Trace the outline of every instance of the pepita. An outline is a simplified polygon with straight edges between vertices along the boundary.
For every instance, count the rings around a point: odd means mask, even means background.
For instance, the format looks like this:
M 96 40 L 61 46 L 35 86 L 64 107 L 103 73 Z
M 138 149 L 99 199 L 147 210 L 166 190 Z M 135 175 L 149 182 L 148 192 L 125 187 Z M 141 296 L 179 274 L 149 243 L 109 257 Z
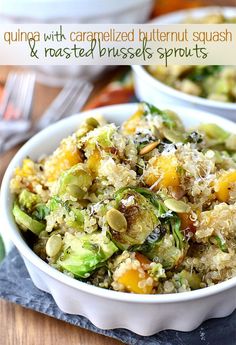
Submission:
M 49 235 L 48 231 L 44 230 L 45 231 L 41 231 L 39 235 L 39 238 L 47 238 Z
M 59 184 L 59 190 L 57 194 L 62 195 L 66 193 L 71 193 L 75 194 L 72 196 L 77 197 L 78 193 L 80 197 L 80 194 L 84 191 L 86 192 L 90 187 L 92 184 L 92 177 L 88 171 L 83 168 L 80 164 L 77 164 L 67 171 L 60 177 Z
M 114 230 L 118 232 L 125 232 L 127 228 L 127 221 L 124 215 L 118 210 L 114 208 L 113 208 L 106 212 L 106 219 L 108 223 L 109 226 Z
M 203 131 L 209 139 L 214 141 L 215 140 L 217 144 L 224 143 L 227 138 L 228 138 L 230 134 L 226 131 L 217 125 L 213 123 L 203 123 L 198 127 L 200 131 Z
M 48 257 L 55 257 L 59 252 L 62 246 L 62 239 L 60 234 L 56 234 L 58 235 L 52 235 L 48 240 L 46 244 L 46 253 Z
M 173 122 L 174 120 L 175 126 L 179 131 L 184 131 L 185 129 L 183 124 L 181 120 L 178 115 L 174 112 L 168 109 L 163 111 L 167 114 L 169 118 L 170 118 Z
M 183 142 L 184 140 L 184 139 L 181 133 L 176 131 L 177 130 L 172 130 L 168 128 L 164 128 L 163 130 L 163 134 L 166 139 L 173 143 Z
M 236 150 L 236 135 L 232 133 L 231 135 L 230 133 L 230 135 L 225 142 L 225 145 L 227 149 L 232 150 Z
M 157 138 L 162 138 L 162 136 L 159 130 L 155 125 L 151 125 L 151 131 L 153 135 Z
M 99 122 L 94 118 L 92 117 L 90 117 L 86 119 L 86 122 L 88 126 L 95 128 L 99 126 Z
M 86 193 L 83 189 L 78 186 L 74 184 L 69 184 L 71 185 L 68 185 L 66 189 L 68 193 L 68 194 L 77 199 L 79 199 L 83 198 Z
M 157 147 L 160 142 L 159 140 L 151 143 L 150 143 L 142 148 L 139 153 L 140 155 L 144 155 L 150 152 Z
M 189 205 L 184 202 L 183 201 L 170 198 L 169 198 L 164 201 L 165 206 L 172 211 L 173 211 L 177 213 L 189 213 L 191 209 Z

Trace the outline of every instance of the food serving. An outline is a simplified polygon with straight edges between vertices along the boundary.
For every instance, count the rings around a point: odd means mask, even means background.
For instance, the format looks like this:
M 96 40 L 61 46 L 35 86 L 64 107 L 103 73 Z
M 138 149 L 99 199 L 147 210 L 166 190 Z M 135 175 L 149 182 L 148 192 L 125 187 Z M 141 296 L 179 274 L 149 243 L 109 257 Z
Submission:
M 163 66 L 152 65 L 147 67 L 147 71 L 158 80 L 175 89 L 191 95 L 200 97 L 215 101 L 236 103 L 236 70 L 235 66 L 184 66 L 172 65 L 167 67 Z M 204 16 L 195 18 L 188 15 L 183 22 L 193 24 L 213 24 L 236 23 L 236 17 L 228 17 L 220 12 L 215 12 Z
M 15 195 L 13 214 L 28 243 L 41 258 L 63 273 L 90 284 L 112 290 L 143 294 L 158 294 L 188 291 L 213 285 L 226 280 L 236 275 L 235 203 L 236 193 L 236 164 L 235 160 L 236 136 L 213 124 L 201 124 L 198 128 L 186 130 L 180 119 L 174 112 L 167 110 L 163 111 L 149 104 L 140 104 L 138 111 L 119 128 L 113 123 L 109 124 L 102 118 L 87 118 L 75 133 L 62 141 L 57 149 L 49 156 L 41 157 L 37 162 L 26 157 L 21 167 L 17 168 L 11 182 L 11 190 Z

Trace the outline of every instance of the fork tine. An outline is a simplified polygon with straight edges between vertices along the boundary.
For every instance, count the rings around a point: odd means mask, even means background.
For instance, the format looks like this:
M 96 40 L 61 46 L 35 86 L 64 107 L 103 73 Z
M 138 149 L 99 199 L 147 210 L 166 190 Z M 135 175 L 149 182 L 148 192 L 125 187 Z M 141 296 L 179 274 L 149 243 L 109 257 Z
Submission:
M 24 111 L 23 111 L 26 95 L 26 90 L 28 86 L 28 74 L 24 75 L 23 77 L 22 73 L 20 76 L 19 74 L 19 84 L 20 92 L 18 92 L 16 97 L 15 104 L 16 108 L 21 110 L 19 117 L 23 118 L 24 114 Z
M 7 107 L 12 90 L 13 90 L 14 84 L 16 77 L 16 73 L 12 72 L 10 73 L 9 73 L 4 89 L 4 93 L 2 102 L 0 106 L 0 119 L 3 119 L 4 115 L 6 112 Z
M 24 82 L 24 78 L 22 74 L 18 74 L 16 77 L 14 84 L 14 87 L 10 97 L 9 104 L 13 104 L 14 106 L 12 110 L 11 118 L 14 120 L 15 120 L 21 117 L 21 112 L 22 94 L 22 90 Z
M 26 73 L 19 75 L 19 86 L 20 90 L 17 94 L 17 97 L 15 102 L 16 108 L 20 110 L 18 118 L 19 117 L 20 117 L 25 120 L 27 120 L 29 116 L 30 105 L 32 104 L 33 93 L 35 81 L 35 77 L 34 74 L 30 73 L 24 74 Z
M 61 117 L 66 117 L 71 115 L 72 113 L 77 111 L 77 112 L 81 109 L 88 98 L 93 88 L 92 84 L 88 82 L 83 82 L 82 84 L 81 82 L 80 88 L 76 88 L 73 95 L 73 98 L 71 98 L 71 101 L 64 110 L 62 114 L 61 113 Z
M 79 87 L 73 87 L 71 90 L 70 96 L 63 105 L 60 110 L 60 112 L 57 117 L 57 119 L 59 119 L 70 109 L 71 105 L 73 105 L 78 95 L 81 91 L 82 85 L 79 85 Z
M 32 103 L 33 93 L 35 81 L 35 75 L 31 73 L 10 73 L 5 87 L 6 91 L 6 95 L 3 102 L 2 107 L 2 111 L 0 119 L 0 130 L 3 136 L 6 138 L 11 134 L 17 132 L 29 129 L 30 124 L 28 120 L 30 107 Z
M 85 83 L 80 90 L 75 93 L 73 101 L 69 104 L 68 105 L 61 117 L 67 117 L 71 115 L 76 112 L 80 111 L 83 106 L 87 100 L 93 88 L 92 84 L 88 83 Z
M 75 89 L 75 83 L 68 84 L 61 92 L 57 97 L 58 99 L 53 102 L 49 108 L 43 115 L 43 117 L 39 121 L 34 129 L 26 133 L 21 133 L 11 138 L 0 147 L 0 152 L 10 149 L 16 145 L 30 138 L 41 129 L 52 123 L 54 121 L 56 121 L 62 117 L 70 116 L 72 112 L 78 111 L 82 108 L 89 96 L 93 88 L 92 84 L 88 82 L 83 81 L 79 83 L 77 81 Z M 60 108 L 55 108 L 55 104 L 59 107 Z M 74 92 L 71 94 L 74 96 L 71 96 L 70 92 Z
M 32 104 L 33 97 L 35 84 L 35 74 L 29 72 L 27 80 L 25 83 L 24 88 L 24 97 L 22 97 L 23 101 L 22 108 L 22 118 L 27 121 L 28 119 L 29 121 L 30 112 Z
M 50 123 L 53 121 L 55 121 L 59 118 L 61 118 L 61 114 L 65 113 L 64 112 L 65 105 L 71 102 L 72 98 L 73 98 L 72 93 L 74 92 L 75 86 L 78 88 L 78 82 L 77 84 L 74 80 L 69 82 L 68 82 L 49 107 L 44 113 L 39 121 L 37 125 L 37 127 L 41 129 L 45 127 Z
M 83 88 L 80 94 L 79 95 L 77 100 L 73 107 L 72 106 L 71 113 L 80 111 L 88 99 L 93 89 L 93 85 L 90 83 L 86 83 Z

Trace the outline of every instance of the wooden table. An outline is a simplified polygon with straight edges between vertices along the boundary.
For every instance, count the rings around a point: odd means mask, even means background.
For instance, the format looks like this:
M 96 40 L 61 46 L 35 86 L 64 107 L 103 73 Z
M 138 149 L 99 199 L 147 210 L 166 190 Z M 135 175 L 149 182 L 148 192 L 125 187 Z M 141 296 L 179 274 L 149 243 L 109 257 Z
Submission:
M 73 345 L 117 345 L 122 343 L 93 333 L 41 314 L 21 307 L 2 300 L 0 300 L 0 345 L 62 345 L 66 344 Z M 33 118 L 37 120 L 59 91 L 59 89 L 37 84 L 35 92 L 35 99 L 33 111 Z M 19 147 L 17 147 L 0 156 L 0 184 L 6 168 L 9 162 Z M 0 67 L 0 83 L 4 81 L 10 67 Z M 113 76 L 115 72 L 111 72 L 103 81 L 102 84 L 106 84 Z M 101 86 L 101 83 L 97 83 L 95 90 L 95 94 Z

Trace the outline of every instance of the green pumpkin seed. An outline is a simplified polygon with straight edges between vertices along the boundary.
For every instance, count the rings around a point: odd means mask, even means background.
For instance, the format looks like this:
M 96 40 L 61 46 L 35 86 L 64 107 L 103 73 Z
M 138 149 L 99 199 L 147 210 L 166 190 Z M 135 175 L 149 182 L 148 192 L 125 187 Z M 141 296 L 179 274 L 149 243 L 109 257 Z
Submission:
M 183 124 L 181 120 L 178 115 L 174 112 L 168 109 L 163 111 L 165 112 L 165 113 L 170 119 L 170 120 L 174 121 L 175 125 L 175 128 L 179 130 L 180 131 L 184 131 L 184 129 L 185 129 Z
M 223 161 L 223 156 L 222 156 L 220 151 L 214 150 L 214 152 L 215 160 L 216 164 L 221 164 Z
M 64 195 L 62 194 L 68 193 L 72 195 L 77 198 L 78 193 L 78 197 L 82 197 L 86 193 L 83 194 L 84 190 L 86 192 L 88 188 L 92 185 L 92 178 L 88 171 L 85 170 L 78 165 L 76 165 L 70 169 L 62 175 L 59 181 L 59 195 Z
M 61 249 L 62 245 L 62 240 L 61 235 L 57 234 L 58 235 L 52 235 L 48 240 L 46 244 L 46 253 L 48 257 L 54 257 L 58 254 Z
M 183 142 L 184 140 L 183 135 L 179 132 L 175 131 L 177 130 L 172 130 L 168 128 L 164 128 L 163 130 L 163 134 L 166 139 L 173 143 Z
M 49 237 L 49 232 L 45 230 L 43 231 L 39 234 L 39 238 L 45 238 Z
M 200 131 L 203 131 L 209 139 L 216 140 L 217 143 L 224 143 L 227 138 L 229 137 L 229 133 L 217 125 L 213 123 L 203 123 L 198 127 Z
M 190 212 L 191 209 L 189 205 L 184 202 L 183 201 L 170 198 L 164 201 L 165 206 L 172 211 L 173 211 L 177 213 L 186 213 Z
M 157 138 L 162 138 L 162 136 L 158 128 L 154 125 L 151 126 L 151 131 L 153 135 Z
M 106 219 L 108 223 L 109 226 L 114 230 L 118 232 L 125 232 L 127 228 L 127 221 L 125 217 L 121 212 L 116 209 L 112 208 L 114 209 L 110 209 L 106 214 Z
M 157 147 L 160 142 L 161 141 L 157 141 L 150 143 L 142 148 L 139 153 L 140 155 L 144 155 L 150 152 Z
M 80 199 L 82 199 L 86 193 L 83 189 L 78 186 L 74 184 L 70 184 L 72 185 L 68 185 L 66 189 L 69 194 L 70 195 L 75 198 Z
M 86 122 L 88 126 L 95 128 L 99 126 L 99 122 L 94 118 L 92 117 L 90 117 L 86 119 Z
M 225 144 L 226 148 L 230 150 L 236 150 L 236 134 L 233 134 L 233 133 L 226 139 Z

